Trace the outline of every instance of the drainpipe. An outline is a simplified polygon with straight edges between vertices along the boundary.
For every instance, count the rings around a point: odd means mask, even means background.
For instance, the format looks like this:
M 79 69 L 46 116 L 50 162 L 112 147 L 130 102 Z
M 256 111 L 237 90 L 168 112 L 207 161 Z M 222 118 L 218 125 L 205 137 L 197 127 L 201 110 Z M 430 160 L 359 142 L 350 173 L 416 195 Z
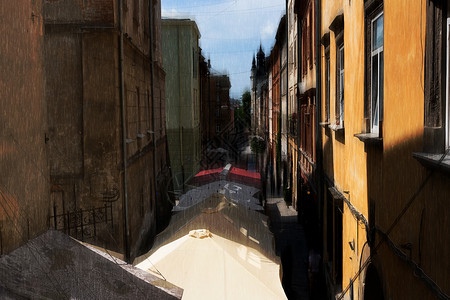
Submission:
M 315 31 L 316 61 L 316 120 L 315 124 L 316 140 L 316 158 L 318 174 L 317 190 L 318 192 L 319 205 L 317 215 L 318 213 L 318 220 L 322 220 L 321 215 L 322 208 L 324 204 L 323 201 L 324 200 L 323 193 L 323 166 L 322 143 L 322 130 L 319 124 L 321 121 L 321 109 L 322 105 L 321 98 L 321 45 L 320 41 L 321 37 L 321 0 L 315 0 L 315 11 L 316 27 Z
M 181 45 L 180 30 L 181 29 L 177 28 L 178 51 L 178 63 L 179 71 L 178 69 L 179 81 L 178 87 L 179 91 L 179 130 L 180 152 L 180 160 L 182 175 L 182 190 L 184 193 L 184 187 L 185 175 L 184 171 L 183 150 L 183 129 L 182 106 L 182 94 L 181 85 L 182 79 L 181 68 L 182 64 L 180 52 L 181 50 Z
M 303 201 L 305 199 L 301 199 L 301 191 L 300 184 L 301 172 L 300 158 L 301 156 L 299 151 L 301 143 L 301 135 L 300 130 L 301 132 L 300 117 L 301 107 L 300 96 L 301 74 L 302 76 L 301 69 L 301 65 L 300 61 L 302 57 L 301 47 L 302 43 L 302 34 L 301 20 L 298 14 L 297 21 L 297 32 L 298 36 L 297 41 L 297 100 L 297 150 L 298 155 L 297 156 L 297 209 L 298 212 L 298 207 L 299 201 Z
M 148 10 L 149 15 L 149 49 L 150 67 L 151 67 L 150 71 L 151 89 L 152 113 L 152 118 L 153 140 L 153 169 L 154 189 L 154 193 L 155 205 L 151 206 L 156 213 L 158 209 L 154 206 L 157 206 L 157 170 L 156 166 L 157 162 L 156 136 L 156 128 L 154 112 L 155 110 L 154 84 L 154 67 L 153 44 L 153 16 L 152 12 L 153 0 L 149 0 L 149 12 Z M 155 214 L 154 216 L 155 220 L 156 218 Z
M 125 260 L 130 263 L 130 234 L 129 230 L 128 209 L 128 191 L 127 174 L 128 176 L 127 167 L 127 146 L 126 140 L 127 136 L 126 129 L 125 98 L 124 75 L 123 68 L 124 52 L 124 48 L 123 17 L 123 0 L 118 0 L 119 20 L 119 29 L 120 33 L 119 38 L 119 69 L 120 91 L 120 106 L 121 114 L 122 136 L 122 151 L 123 173 L 123 207 L 124 229 L 124 236 Z
M 287 181 L 287 187 L 291 188 L 290 187 L 290 174 L 292 170 L 290 167 L 289 150 L 289 13 L 288 0 L 286 0 L 286 91 L 285 95 L 286 99 L 286 140 L 287 150 L 286 148 L 287 167 L 288 169 L 286 173 Z

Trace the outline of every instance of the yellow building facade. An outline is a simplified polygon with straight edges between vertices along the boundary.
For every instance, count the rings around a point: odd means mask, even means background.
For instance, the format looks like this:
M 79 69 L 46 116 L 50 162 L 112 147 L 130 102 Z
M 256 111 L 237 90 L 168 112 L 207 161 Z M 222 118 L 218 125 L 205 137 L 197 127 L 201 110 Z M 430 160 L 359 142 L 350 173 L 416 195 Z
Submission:
M 322 205 L 324 270 L 330 296 L 340 299 L 447 299 L 450 294 L 450 218 L 446 215 L 450 207 L 450 159 L 448 155 L 449 144 L 448 65 L 448 27 L 450 23 L 447 1 L 432 1 L 330 0 L 320 2 L 321 78 L 321 125 L 324 184 L 324 197 Z

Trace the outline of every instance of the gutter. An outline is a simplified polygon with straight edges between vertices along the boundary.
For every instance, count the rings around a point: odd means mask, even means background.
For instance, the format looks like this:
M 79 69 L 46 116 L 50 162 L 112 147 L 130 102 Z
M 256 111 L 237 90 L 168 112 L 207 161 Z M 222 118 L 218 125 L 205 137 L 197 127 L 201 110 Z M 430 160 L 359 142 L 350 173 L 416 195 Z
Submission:
M 151 205 L 152 208 L 156 213 L 158 208 L 154 207 L 157 205 L 157 173 L 156 166 L 157 160 L 156 137 L 156 128 L 154 112 L 155 110 L 154 84 L 154 70 L 153 47 L 153 32 L 152 28 L 153 20 L 152 10 L 153 0 L 150 0 L 149 3 L 149 51 L 150 64 L 151 68 L 150 72 L 151 88 L 152 115 L 153 143 L 153 165 L 154 193 L 155 205 Z M 154 215 L 154 216 L 156 220 L 156 216 Z M 160 109 L 161 111 L 161 106 Z
M 316 161 L 318 173 L 318 178 L 317 182 L 318 192 L 319 205 L 318 210 L 318 220 L 322 220 L 321 212 L 323 211 L 322 207 L 323 203 L 323 171 L 322 138 L 322 129 L 320 125 L 322 113 L 321 90 L 321 45 L 320 41 L 321 37 L 321 0 L 315 0 L 315 11 L 316 27 L 315 31 L 316 61 L 316 120 L 315 124 L 316 140 Z
M 291 181 L 290 183 L 291 172 L 292 170 L 290 166 L 289 151 L 289 94 L 289 11 L 288 0 L 286 0 L 286 19 L 285 23 L 286 27 L 286 80 L 286 91 L 285 95 L 286 99 L 286 128 L 285 132 L 286 136 L 286 156 L 287 166 L 288 170 L 286 170 L 287 184 L 285 181 L 285 188 L 290 187 Z
M 129 230 L 128 209 L 128 187 L 127 178 L 128 174 L 127 169 L 127 161 L 126 136 L 127 138 L 126 129 L 125 99 L 124 73 L 123 70 L 124 51 L 124 47 L 123 18 L 123 0 L 119 0 L 119 29 L 120 33 L 119 38 L 119 63 L 120 97 L 121 122 L 122 128 L 122 152 L 123 174 L 123 210 L 124 226 L 124 250 L 125 248 L 124 259 L 130 264 L 130 234 Z
M 301 72 L 301 64 L 299 63 L 302 57 L 301 47 L 302 43 L 302 33 L 301 19 L 297 16 L 297 36 L 298 34 L 297 43 L 297 64 L 298 62 L 297 71 L 297 128 L 297 150 L 296 148 L 297 153 L 300 153 L 301 143 L 301 137 L 300 133 L 301 129 L 300 114 L 301 110 L 300 93 L 301 77 L 302 73 Z M 298 170 L 300 165 L 301 170 L 300 155 L 297 155 L 297 209 L 300 200 L 301 202 L 301 191 L 299 178 L 300 178 Z

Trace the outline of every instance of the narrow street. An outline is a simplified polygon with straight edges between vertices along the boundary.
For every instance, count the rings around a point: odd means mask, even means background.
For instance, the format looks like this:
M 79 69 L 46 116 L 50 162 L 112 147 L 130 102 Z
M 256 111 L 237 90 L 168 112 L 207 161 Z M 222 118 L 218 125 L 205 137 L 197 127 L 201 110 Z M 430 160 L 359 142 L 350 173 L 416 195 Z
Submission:
M 281 257 L 283 272 L 283 285 L 288 299 L 309 299 L 308 276 L 308 251 L 305 234 L 301 225 L 297 221 L 297 212 L 292 207 L 288 207 L 281 194 L 271 190 L 269 184 L 267 184 L 267 194 L 266 213 L 270 220 L 270 230 L 275 234 L 276 252 Z

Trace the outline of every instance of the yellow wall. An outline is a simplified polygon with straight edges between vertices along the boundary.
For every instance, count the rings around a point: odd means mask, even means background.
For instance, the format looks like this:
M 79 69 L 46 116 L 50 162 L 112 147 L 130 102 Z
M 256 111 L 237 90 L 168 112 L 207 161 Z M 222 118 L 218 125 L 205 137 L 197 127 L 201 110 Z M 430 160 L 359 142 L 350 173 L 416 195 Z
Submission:
M 321 36 L 330 31 L 330 123 L 334 123 L 336 118 L 335 113 L 336 89 L 336 42 L 334 32 L 329 30 L 329 26 L 337 15 L 344 12 L 344 49 L 345 61 L 344 70 L 345 74 L 344 99 L 344 121 L 345 127 L 344 138 L 339 137 L 336 132 L 327 127 L 322 129 L 324 153 L 324 165 L 325 173 L 340 192 L 349 191 L 349 194 L 344 194 L 356 208 L 368 218 L 366 171 L 366 154 L 364 150 L 364 144 L 354 137 L 355 133 L 361 132 L 364 104 L 364 14 L 362 0 L 352 1 L 322 1 L 322 27 Z M 342 279 L 344 289 L 348 284 L 350 279 L 358 270 L 361 250 L 366 240 L 365 227 L 360 225 L 344 203 L 342 248 L 343 258 L 343 270 Z M 322 117 L 325 112 L 325 85 L 322 83 Z M 353 252 L 348 243 L 354 239 L 356 246 Z M 324 47 L 322 47 L 322 67 L 325 63 L 325 56 Z M 355 296 L 359 285 L 355 281 L 354 286 Z M 324 82 L 325 75 L 323 66 L 322 71 L 322 82 Z
M 375 203 L 375 225 L 383 231 L 387 231 L 415 193 L 420 190 L 417 198 L 389 235 L 396 247 L 411 242 L 412 251 L 403 250 L 446 293 L 450 293 L 450 231 L 450 221 L 445 212 L 449 212 L 450 200 L 449 177 L 437 171 L 421 191 L 420 186 L 430 171 L 413 158 L 412 153 L 423 151 L 422 139 L 424 122 L 424 64 L 426 17 L 426 1 L 384 1 L 384 106 L 383 141 L 380 146 L 366 145 L 353 135 L 362 132 L 364 113 L 364 0 L 339 1 L 322 1 L 322 20 L 321 36 L 329 30 L 329 26 L 335 17 L 343 11 L 344 19 L 345 85 L 344 89 L 345 109 L 345 130 L 344 139 L 338 138 L 335 132 L 328 128 L 322 128 L 325 173 L 340 191 L 350 191 L 343 195 L 369 220 L 368 199 Z M 382 243 L 373 261 L 382 280 L 385 299 L 430 299 L 434 297 L 430 288 L 414 275 L 412 268 L 398 257 L 387 243 Z M 356 274 L 360 266 L 368 256 L 370 249 L 366 246 L 363 255 L 361 251 L 366 240 L 365 226 L 356 220 L 344 203 L 343 228 L 343 288 L 347 287 L 350 278 Z M 336 70 L 336 48 L 334 32 L 330 31 L 330 121 L 334 124 L 335 116 Z M 362 299 L 364 289 L 365 271 L 354 284 L 354 299 Z M 325 58 L 324 48 L 322 46 L 322 117 L 325 112 Z M 355 251 L 351 250 L 348 243 L 354 239 L 356 243 Z M 376 246 L 381 236 L 377 235 Z

